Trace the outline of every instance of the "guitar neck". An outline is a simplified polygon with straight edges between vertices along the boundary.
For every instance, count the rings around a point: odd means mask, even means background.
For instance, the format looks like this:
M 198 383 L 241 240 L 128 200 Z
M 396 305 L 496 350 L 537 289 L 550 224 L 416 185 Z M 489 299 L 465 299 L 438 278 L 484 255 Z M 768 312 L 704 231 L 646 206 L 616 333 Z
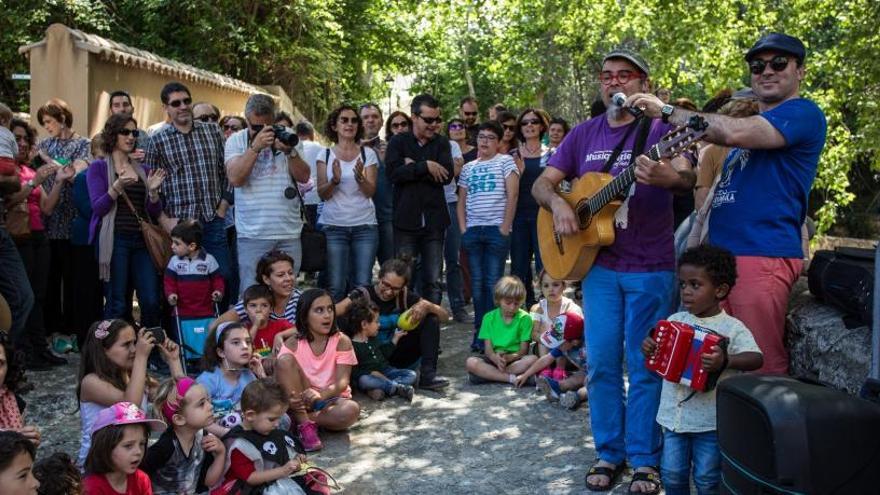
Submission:
M 618 197 L 632 185 L 635 181 L 635 160 L 629 166 L 596 194 L 588 200 L 589 208 L 591 212 L 596 212 L 613 200 Z M 659 160 L 661 156 L 659 143 L 651 147 L 646 154 L 650 159 L 655 161 Z

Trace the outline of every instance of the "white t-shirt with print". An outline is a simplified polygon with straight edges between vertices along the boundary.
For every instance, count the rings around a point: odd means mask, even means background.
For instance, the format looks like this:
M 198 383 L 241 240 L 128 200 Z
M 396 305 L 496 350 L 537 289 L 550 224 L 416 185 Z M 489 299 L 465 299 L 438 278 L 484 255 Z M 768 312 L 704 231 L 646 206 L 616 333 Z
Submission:
M 339 184 L 335 188 L 331 197 L 324 202 L 318 223 L 326 225 L 349 227 L 364 225 L 377 225 L 374 205 L 371 198 L 366 197 L 360 190 L 354 175 L 354 167 L 363 154 L 359 153 L 355 159 L 350 161 L 340 161 L 342 175 Z M 329 158 L 325 150 L 318 158 L 318 162 L 327 159 L 327 180 L 331 181 L 334 177 L 332 164 L 336 158 L 333 147 L 329 149 Z M 375 151 L 365 146 L 363 156 L 365 157 L 364 170 L 370 167 L 377 167 L 378 161 Z
M 459 178 L 459 187 L 467 191 L 466 206 L 466 227 L 481 226 L 500 226 L 503 222 L 505 209 L 507 201 L 506 180 L 511 174 L 520 174 L 512 156 L 504 154 L 497 154 L 490 159 L 486 160 L 477 159 L 464 165 Z
M 685 401 L 693 391 L 690 387 L 664 380 L 662 386 L 660 402 L 656 420 L 661 426 L 678 433 L 696 433 L 716 430 L 716 387 L 707 392 L 697 392 L 689 400 Z M 667 320 L 696 325 L 713 330 L 729 339 L 727 351 L 728 355 L 746 352 L 761 352 L 748 328 L 739 320 L 722 311 L 717 315 L 706 318 L 700 318 L 686 311 L 671 315 Z M 741 373 L 740 371 L 727 369 L 719 376 L 719 381 L 733 375 Z
M 266 148 L 260 152 L 245 185 L 234 188 L 235 200 L 235 224 L 238 237 L 242 238 L 272 240 L 298 239 L 302 228 L 298 199 L 287 199 L 284 194 L 285 189 L 294 185 L 288 169 L 288 158 L 286 154 L 273 152 L 271 148 Z M 225 162 L 227 166 L 231 159 L 243 155 L 248 149 L 248 129 L 244 129 L 231 135 L 227 140 L 225 146 Z
M 457 193 L 457 181 L 455 177 L 449 184 L 444 185 L 444 191 L 447 204 L 457 202 L 458 198 Z M 463 155 L 460 146 L 457 142 L 450 140 L 451 153 L 453 161 L 460 159 L 463 159 Z

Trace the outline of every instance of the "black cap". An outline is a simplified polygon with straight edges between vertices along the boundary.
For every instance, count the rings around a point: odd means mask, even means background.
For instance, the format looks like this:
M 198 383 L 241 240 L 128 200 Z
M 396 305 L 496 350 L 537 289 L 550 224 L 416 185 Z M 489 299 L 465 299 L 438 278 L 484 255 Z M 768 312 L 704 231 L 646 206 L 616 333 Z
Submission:
M 745 55 L 745 59 L 748 63 L 756 55 L 761 52 L 773 50 L 790 54 L 794 56 L 803 63 L 806 53 L 805 47 L 801 40 L 795 37 L 780 33 L 770 33 L 760 38 Z
M 648 64 L 644 58 L 634 51 L 624 48 L 618 48 L 608 53 L 603 59 L 603 65 L 607 60 L 612 59 L 619 58 L 627 60 L 640 70 L 647 76 L 650 75 Z

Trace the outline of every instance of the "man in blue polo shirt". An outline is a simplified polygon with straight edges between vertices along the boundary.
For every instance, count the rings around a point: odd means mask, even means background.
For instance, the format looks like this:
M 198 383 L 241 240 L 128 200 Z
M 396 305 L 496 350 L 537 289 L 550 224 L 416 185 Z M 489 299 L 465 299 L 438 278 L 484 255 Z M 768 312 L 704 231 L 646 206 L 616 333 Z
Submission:
M 708 242 L 728 249 L 736 256 L 738 279 L 724 306 L 727 312 L 742 321 L 752 332 L 764 356 L 764 365 L 759 372 L 785 375 L 788 370 L 788 353 L 784 345 L 785 316 L 792 285 L 801 272 L 803 255 L 800 230 L 806 216 L 808 196 L 817 171 L 818 160 L 825 143 L 827 123 L 824 114 L 815 103 L 799 96 L 800 86 L 805 74 L 805 47 L 798 38 L 779 33 L 770 33 L 759 40 L 745 55 L 751 75 L 751 86 L 758 100 L 760 115 L 740 119 L 714 114 L 701 114 L 709 124 L 705 140 L 734 148 L 728 156 L 712 202 L 709 224 Z M 665 104 L 653 95 L 637 94 L 629 97 L 626 105 L 641 108 L 650 116 L 659 116 L 672 123 L 681 125 L 697 113 Z

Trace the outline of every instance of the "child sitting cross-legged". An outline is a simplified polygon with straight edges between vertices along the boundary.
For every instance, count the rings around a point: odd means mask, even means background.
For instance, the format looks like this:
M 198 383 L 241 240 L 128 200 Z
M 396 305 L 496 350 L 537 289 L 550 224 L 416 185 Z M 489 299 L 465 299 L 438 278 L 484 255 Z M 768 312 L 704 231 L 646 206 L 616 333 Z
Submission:
M 481 356 L 472 356 L 467 359 L 466 366 L 471 384 L 478 384 L 490 382 L 515 383 L 517 374 L 525 372 L 538 358 L 528 353 L 533 321 L 529 313 L 521 309 L 526 296 L 526 289 L 521 280 L 514 276 L 504 276 L 494 286 L 494 298 L 497 308 L 487 313 L 483 318 L 478 337 L 485 342 L 485 354 Z
M 196 220 L 188 219 L 179 222 L 171 231 L 173 254 L 164 273 L 164 288 L 165 296 L 171 306 L 176 306 L 179 317 L 198 318 L 214 316 L 213 302 L 219 301 L 223 296 L 224 284 L 216 259 L 202 248 L 203 229 Z
M 269 363 L 268 359 L 274 357 L 283 345 L 285 340 L 296 333 L 295 326 L 285 319 L 270 319 L 272 303 L 272 295 L 271 290 L 267 285 L 256 284 L 247 288 L 242 296 L 249 322 L 245 324 L 249 332 L 255 352 L 263 359 L 264 367 Z M 266 373 L 273 374 L 267 366 Z
M 286 413 L 289 402 L 289 395 L 274 379 L 252 381 L 244 390 L 241 398 L 242 424 L 231 429 L 224 439 L 226 444 L 228 469 L 224 483 L 225 493 L 247 492 L 247 486 L 264 494 L 311 494 L 304 476 L 290 477 L 298 472 L 306 461 L 305 451 L 297 439 L 288 432 L 279 428 L 280 419 Z
M 395 332 L 390 342 L 380 343 L 377 338 L 379 327 L 379 307 L 368 298 L 357 298 L 349 307 L 345 317 L 342 321 L 344 331 L 351 339 L 358 363 L 352 371 L 352 377 L 359 388 L 374 400 L 383 400 L 386 396 L 399 396 L 411 402 L 414 394 L 413 385 L 417 378 L 416 372 L 409 369 L 400 369 L 389 366 L 388 358 L 393 352 L 396 345 L 405 332 L 398 328 Z
M 552 363 L 563 360 L 563 368 L 565 361 L 570 362 L 579 370 L 559 380 L 548 376 L 542 375 L 537 378 L 537 385 L 545 394 L 549 402 L 558 402 L 563 406 L 573 410 L 586 400 L 586 370 L 585 351 L 583 346 L 584 332 L 583 318 L 579 312 L 569 311 L 557 315 L 552 321 L 550 327 L 538 337 L 539 343 L 550 351 L 538 359 L 525 371 L 517 377 L 516 386 L 521 387 L 531 377 Z
M 564 295 L 565 281 L 553 279 L 543 268 L 537 276 L 543 297 L 539 302 L 532 306 L 530 312 L 535 323 L 532 332 L 532 339 L 537 345 L 539 358 L 547 355 L 549 350 L 542 342 L 540 338 L 552 324 L 557 315 L 567 312 L 572 312 L 582 315 L 582 310 L 575 302 Z M 568 376 L 565 369 L 566 361 L 565 357 L 560 357 L 546 366 L 540 373 L 541 376 L 553 379 L 561 383 Z M 540 359 L 538 361 L 547 362 Z
M 729 251 L 716 247 L 704 245 L 686 250 L 678 260 L 678 273 L 681 301 L 686 311 L 673 314 L 667 319 L 713 330 L 729 339 L 726 351 L 718 346 L 714 346 L 711 353 L 702 355 L 702 368 L 709 372 L 722 372 L 719 381 L 737 372 L 754 370 L 762 367 L 763 357 L 749 329 L 739 320 L 725 313 L 719 304 L 728 296 L 737 279 L 735 258 Z M 718 445 L 716 419 L 716 393 L 714 389 L 704 392 L 697 392 L 685 385 L 663 380 L 657 419 L 663 430 L 663 449 L 660 468 L 667 495 L 690 494 L 690 473 L 693 468 L 693 481 L 698 493 L 718 493 L 720 480 L 720 453 Z M 657 344 L 650 335 L 643 341 L 642 352 L 646 357 L 654 354 Z M 653 473 L 636 472 L 632 480 L 653 483 L 659 490 L 659 481 L 650 477 Z

